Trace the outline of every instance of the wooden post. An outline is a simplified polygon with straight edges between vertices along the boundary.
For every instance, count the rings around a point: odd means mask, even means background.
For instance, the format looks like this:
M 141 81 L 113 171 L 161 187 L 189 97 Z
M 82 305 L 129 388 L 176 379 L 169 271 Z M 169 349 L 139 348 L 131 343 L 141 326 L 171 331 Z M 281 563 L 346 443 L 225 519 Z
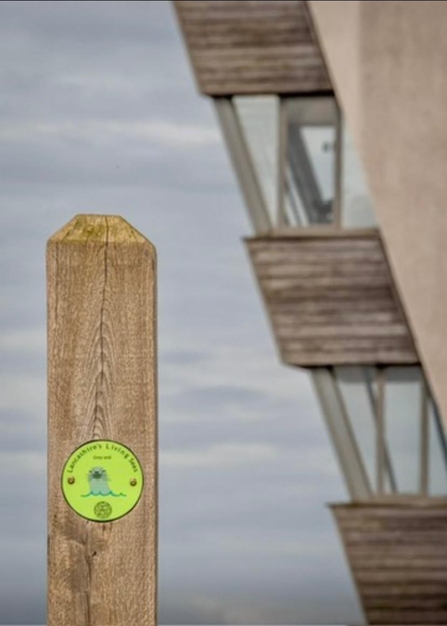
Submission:
M 48 443 L 49 504 L 48 581 L 48 626 L 156 626 L 157 526 L 157 386 L 156 363 L 156 254 L 153 245 L 119 216 L 79 215 L 49 239 L 47 251 L 48 309 L 48 400 L 49 404 Z

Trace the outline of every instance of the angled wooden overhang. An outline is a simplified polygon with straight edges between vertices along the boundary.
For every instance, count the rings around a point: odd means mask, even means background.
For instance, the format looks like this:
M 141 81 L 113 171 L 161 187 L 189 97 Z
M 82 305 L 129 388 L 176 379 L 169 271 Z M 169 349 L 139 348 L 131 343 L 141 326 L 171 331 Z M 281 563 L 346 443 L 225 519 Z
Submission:
M 414 364 L 419 362 L 410 331 L 401 306 L 378 231 L 374 229 L 364 230 L 325 231 L 317 228 L 295 232 L 287 231 L 285 236 L 274 235 L 247 239 L 248 250 L 281 358 L 285 364 L 304 367 L 367 364 Z
M 209 96 L 252 94 L 308 93 L 333 91 L 316 37 L 306 2 L 293 0 L 223 0 L 200 1 L 178 0 L 174 3 L 200 91 Z
M 436 624 L 447 625 L 447 499 L 432 499 L 397 501 L 333 505 L 332 507 L 357 589 L 369 624 L 391 625 L 416 624 L 421 625 Z

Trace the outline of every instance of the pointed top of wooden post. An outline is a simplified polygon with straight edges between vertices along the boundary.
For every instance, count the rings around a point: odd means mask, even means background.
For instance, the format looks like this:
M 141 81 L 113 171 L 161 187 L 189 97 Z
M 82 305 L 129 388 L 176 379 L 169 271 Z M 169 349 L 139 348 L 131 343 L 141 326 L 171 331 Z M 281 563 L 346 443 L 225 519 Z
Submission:
M 132 243 L 147 244 L 153 249 L 151 242 L 125 220 L 122 217 L 113 215 L 87 214 L 79 214 L 54 234 L 49 241 L 51 242 L 80 243 L 111 243 L 115 244 L 120 243 Z

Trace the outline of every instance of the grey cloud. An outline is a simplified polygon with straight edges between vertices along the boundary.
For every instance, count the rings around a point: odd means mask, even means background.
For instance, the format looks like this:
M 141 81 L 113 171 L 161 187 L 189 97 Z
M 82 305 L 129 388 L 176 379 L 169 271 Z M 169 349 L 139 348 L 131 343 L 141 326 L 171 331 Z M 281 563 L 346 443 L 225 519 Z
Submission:
M 0 595 L 1 619 L 4 624 L 24 624 L 45 623 L 45 609 L 46 605 L 45 588 L 46 547 L 37 543 L 27 541 L 23 538 L 19 541 L 0 542 L 0 550 L 2 557 L 2 566 L 0 570 Z M 45 530 L 38 528 L 40 533 Z M 28 509 L 28 518 L 31 511 Z
M 193 365 L 206 363 L 210 356 L 210 352 L 201 352 L 189 350 L 167 350 L 160 354 L 159 357 L 160 362 L 166 365 L 179 365 L 183 366 L 188 365 Z
M 8 372 L 8 374 L 24 375 L 34 375 L 42 378 L 45 376 L 46 368 L 46 364 L 44 355 L 40 354 L 36 356 L 13 351 L 5 353 L 0 362 L 0 371 Z M 13 316 L 14 327 L 21 324 L 23 328 L 23 320 L 18 320 L 16 315 Z M 5 327 L 4 322 L 0 316 L 0 322 L 4 328 Z
M 32 451 L 44 452 L 46 449 L 46 431 L 43 419 L 39 420 L 29 413 L 22 410 L 0 409 L 0 452 L 5 451 L 11 452 Z

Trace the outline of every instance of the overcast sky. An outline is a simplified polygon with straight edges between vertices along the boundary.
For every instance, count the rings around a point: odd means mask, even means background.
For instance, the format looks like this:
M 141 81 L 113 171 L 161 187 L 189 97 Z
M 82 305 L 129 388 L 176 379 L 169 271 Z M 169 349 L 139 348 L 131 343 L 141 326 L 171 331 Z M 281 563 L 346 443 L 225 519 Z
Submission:
M 280 366 L 241 238 L 251 232 L 210 103 L 198 95 L 170 3 L 159 2 L 0 2 L 0 476 L 0 624 L 36 624 L 45 622 L 46 497 L 45 240 L 76 213 L 119 213 L 157 245 L 159 260 L 160 432 L 160 622 L 174 624 L 223 624 L 352 623 L 360 619 L 357 601 L 327 502 L 348 499 L 307 374 Z

